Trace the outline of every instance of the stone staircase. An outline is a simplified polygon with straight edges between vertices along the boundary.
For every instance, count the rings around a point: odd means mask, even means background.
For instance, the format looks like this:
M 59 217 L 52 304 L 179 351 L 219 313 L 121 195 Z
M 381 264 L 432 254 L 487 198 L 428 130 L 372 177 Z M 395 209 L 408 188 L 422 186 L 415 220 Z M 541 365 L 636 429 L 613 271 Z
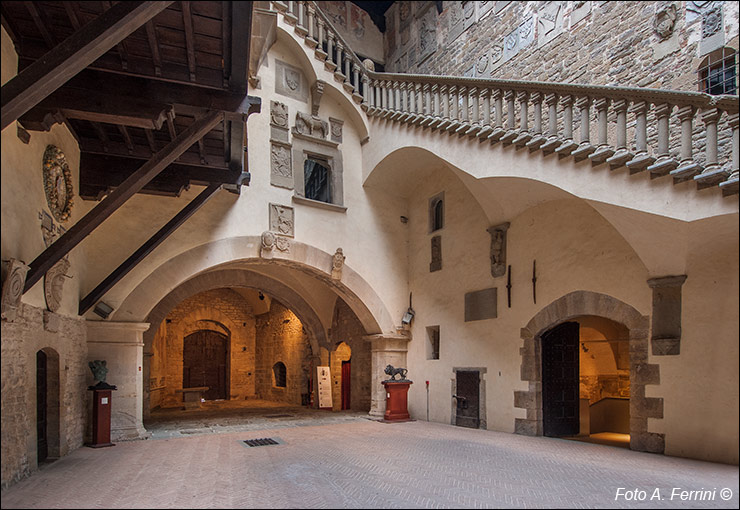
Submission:
M 693 180 L 699 190 L 718 187 L 724 196 L 738 195 L 740 181 L 739 102 L 737 96 L 712 96 L 705 93 L 639 88 L 405 74 L 375 72 L 371 61 L 362 62 L 332 25 L 327 16 L 311 1 L 270 2 L 296 34 L 342 85 L 345 92 L 369 116 L 458 138 L 477 139 L 480 143 L 499 144 L 530 152 L 556 153 L 559 159 L 590 160 L 592 165 L 614 170 L 627 167 L 630 174 L 649 172 L 651 179 L 668 177 L 675 184 Z M 590 135 L 595 125 L 596 137 Z

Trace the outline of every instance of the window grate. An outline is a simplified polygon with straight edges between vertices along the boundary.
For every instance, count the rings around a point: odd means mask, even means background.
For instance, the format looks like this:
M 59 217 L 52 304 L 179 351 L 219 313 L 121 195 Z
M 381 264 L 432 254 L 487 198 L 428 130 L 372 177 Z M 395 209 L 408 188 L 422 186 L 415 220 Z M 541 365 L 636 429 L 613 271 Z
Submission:
M 265 446 L 272 445 L 276 445 L 280 443 L 271 438 L 259 438 L 261 439 L 244 440 L 243 442 L 250 447 Z
M 698 70 L 698 78 L 697 85 L 699 91 L 713 95 L 731 94 L 735 94 L 737 90 L 737 71 L 736 52 L 730 48 L 721 48 L 721 49 L 711 53 L 703 60 Z

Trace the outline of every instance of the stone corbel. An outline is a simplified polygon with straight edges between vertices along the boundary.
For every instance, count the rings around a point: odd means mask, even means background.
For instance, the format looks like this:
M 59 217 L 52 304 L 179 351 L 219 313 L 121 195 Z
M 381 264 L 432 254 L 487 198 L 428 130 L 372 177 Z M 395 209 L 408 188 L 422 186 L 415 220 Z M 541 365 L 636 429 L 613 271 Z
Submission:
M 324 89 L 326 82 L 317 79 L 311 88 L 312 110 L 312 116 L 318 117 L 318 115 L 321 99 L 323 95 Z
M 12 258 L 4 262 L 5 266 L 5 277 L 2 287 L 1 312 L 1 316 L 3 320 L 12 321 L 16 318 L 17 311 L 20 306 L 24 288 L 26 275 L 30 268 L 21 261 Z

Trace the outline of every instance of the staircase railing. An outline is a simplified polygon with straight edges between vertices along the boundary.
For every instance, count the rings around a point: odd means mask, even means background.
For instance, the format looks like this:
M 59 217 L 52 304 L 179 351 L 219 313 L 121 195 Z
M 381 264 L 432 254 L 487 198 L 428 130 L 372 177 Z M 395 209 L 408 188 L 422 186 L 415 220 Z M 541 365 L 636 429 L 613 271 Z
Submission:
M 559 159 L 570 157 L 577 161 L 589 159 L 593 166 L 606 165 L 613 170 L 626 167 L 630 173 L 648 172 L 651 178 L 671 176 L 674 184 L 693 180 L 699 189 L 719 186 L 725 196 L 739 193 L 740 151 L 737 96 L 712 96 L 704 93 L 640 88 L 406 74 L 374 72 L 371 62 L 360 60 L 318 6 L 312 1 L 271 2 L 324 64 L 326 68 L 369 116 L 488 143 L 558 155 Z

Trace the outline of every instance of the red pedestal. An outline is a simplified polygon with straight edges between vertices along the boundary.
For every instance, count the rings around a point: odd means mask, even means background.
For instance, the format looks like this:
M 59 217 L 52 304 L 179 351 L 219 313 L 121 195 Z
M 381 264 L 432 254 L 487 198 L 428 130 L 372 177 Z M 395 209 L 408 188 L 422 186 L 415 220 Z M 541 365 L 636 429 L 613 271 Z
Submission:
M 93 420 L 92 443 L 87 446 L 94 448 L 106 447 L 115 445 L 110 441 L 111 431 L 111 400 L 112 390 L 108 389 L 93 389 L 94 398 L 93 409 Z
M 386 411 L 383 418 L 387 421 L 392 421 L 409 420 L 410 416 L 408 412 L 407 397 L 409 388 L 412 383 L 411 381 L 400 381 L 396 382 L 390 381 L 382 381 L 386 391 Z

